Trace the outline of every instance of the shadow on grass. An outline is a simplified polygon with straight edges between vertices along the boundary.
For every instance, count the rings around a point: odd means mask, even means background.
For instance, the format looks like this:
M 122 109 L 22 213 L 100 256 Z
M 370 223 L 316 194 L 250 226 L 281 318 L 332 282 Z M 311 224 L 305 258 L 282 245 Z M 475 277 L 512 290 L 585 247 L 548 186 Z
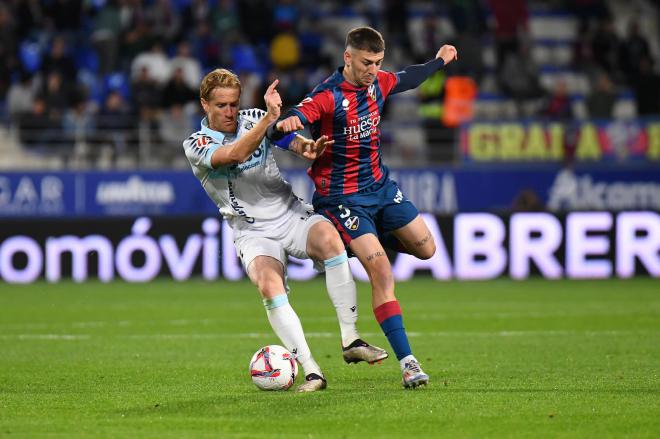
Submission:
M 112 412 L 124 417 L 162 416 L 211 415 L 215 417 L 225 417 L 236 416 L 245 417 L 246 413 L 260 413 L 266 410 L 272 415 L 290 416 L 303 410 L 341 410 L 357 401 L 375 406 L 397 402 L 403 403 L 421 393 L 426 397 L 436 398 L 448 389 L 443 386 L 429 387 L 413 390 L 404 390 L 399 383 L 373 379 L 361 383 L 364 387 L 356 389 L 344 384 L 331 385 L 326 391 L 300 394 L 295 392 L 295 388 L 285 392 L 277 392 L 260 391 L 254 388 L 236 389 L 230 392 L 202 398 L 183 400 L 178 400 L 165 397 L 142 405 L 117 409 Z

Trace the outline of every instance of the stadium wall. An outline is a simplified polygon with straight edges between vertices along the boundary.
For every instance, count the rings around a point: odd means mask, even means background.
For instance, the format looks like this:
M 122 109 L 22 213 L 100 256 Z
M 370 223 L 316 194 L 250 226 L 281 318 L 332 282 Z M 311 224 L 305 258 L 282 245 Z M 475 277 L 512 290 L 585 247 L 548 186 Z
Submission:
M 614 167 L 585 165 L 572 168 L 530 162 L 524 165 L 478 165 L 462 167 L 443 167 L 391 170 L 391 177 L 398 182 L 404 194 L 423 212 L 438 214 L 454 214 L 462 212 L 503 212 L 532 209 L 553 211 L 592 210 L 620 211 L 625 210 L 647 210 L 660 211 L 660 173 L 657 166 L 618 165 Z M 36 172 L 29 173 L 9 172 L 0 173 L 0 222 L 5 218 L 89 218 L 152 215 L 164 216 L 179 215 L 215 215 L 217 210 L 190 171 L 143 171 L 139 172 Z M 299 197 L 310 200 L 314 189 L 305 171 L 301 169 L 282 172 Z

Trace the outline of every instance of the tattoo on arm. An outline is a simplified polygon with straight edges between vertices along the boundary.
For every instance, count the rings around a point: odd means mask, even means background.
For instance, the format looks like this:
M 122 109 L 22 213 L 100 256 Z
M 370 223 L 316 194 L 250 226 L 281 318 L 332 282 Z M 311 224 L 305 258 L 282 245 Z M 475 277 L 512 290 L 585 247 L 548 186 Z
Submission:
M 431 238 L 431 234 L 430 233 L 422 239 L 418 241 L 415 241 L 414 244 L 415 246 L 420 247 L 426 244 Z
M 379 251 L 367 256 L 366 260 L 369 261 L 373 260 L 375 257 L 386 256 L 386 253 L 384 252 Z

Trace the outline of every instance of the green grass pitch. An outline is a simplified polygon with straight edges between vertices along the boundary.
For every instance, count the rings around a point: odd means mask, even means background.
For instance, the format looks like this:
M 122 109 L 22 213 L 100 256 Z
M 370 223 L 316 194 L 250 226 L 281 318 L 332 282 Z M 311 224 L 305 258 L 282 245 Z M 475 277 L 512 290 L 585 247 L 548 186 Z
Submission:
M 543 281 L 439 282 L 423 277 L 396 286 L 413 349 L 431 379 L 430 386 L 412 391 L 402 390 L 397 360 L 391 357 L 378 366 L 344 364 L 341 358 L 338 325 L 321 279 L 292 284 L 291 302 L 301 317 L 312 350 L 330 382 L 327 391 L 310 394 L 259 391 L 251 383 L 247 369 L 250 356 L 262 345 L 279 342 L 270 329 L 257 292 L 249 283 L 160 281 L 142 285 L 87 283 L 37 284 L 25 286 L 0 285 L 0 437 L 245 438 L 422 438 L 547 437 L 551 438 L 660 437 L 660 281 L 652 279 L 593 281 Z M 368 285 L 359 284 L 360 310 L 359 327 L 365 339 L 390 350 L 370 310 Z

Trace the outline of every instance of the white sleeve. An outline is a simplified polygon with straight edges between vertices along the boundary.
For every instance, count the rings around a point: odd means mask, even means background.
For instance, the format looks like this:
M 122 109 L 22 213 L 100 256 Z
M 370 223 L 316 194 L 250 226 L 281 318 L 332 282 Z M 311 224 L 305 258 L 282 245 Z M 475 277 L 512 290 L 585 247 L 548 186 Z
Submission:
M 211 158 L 213 154 L 221 145 L 209 136 L 204 135 L 198 136 L 194 135 L 185 140 L 183 144 L 186 156 L 192 165 L 209 169 L 214 169 L 211 163 Z

